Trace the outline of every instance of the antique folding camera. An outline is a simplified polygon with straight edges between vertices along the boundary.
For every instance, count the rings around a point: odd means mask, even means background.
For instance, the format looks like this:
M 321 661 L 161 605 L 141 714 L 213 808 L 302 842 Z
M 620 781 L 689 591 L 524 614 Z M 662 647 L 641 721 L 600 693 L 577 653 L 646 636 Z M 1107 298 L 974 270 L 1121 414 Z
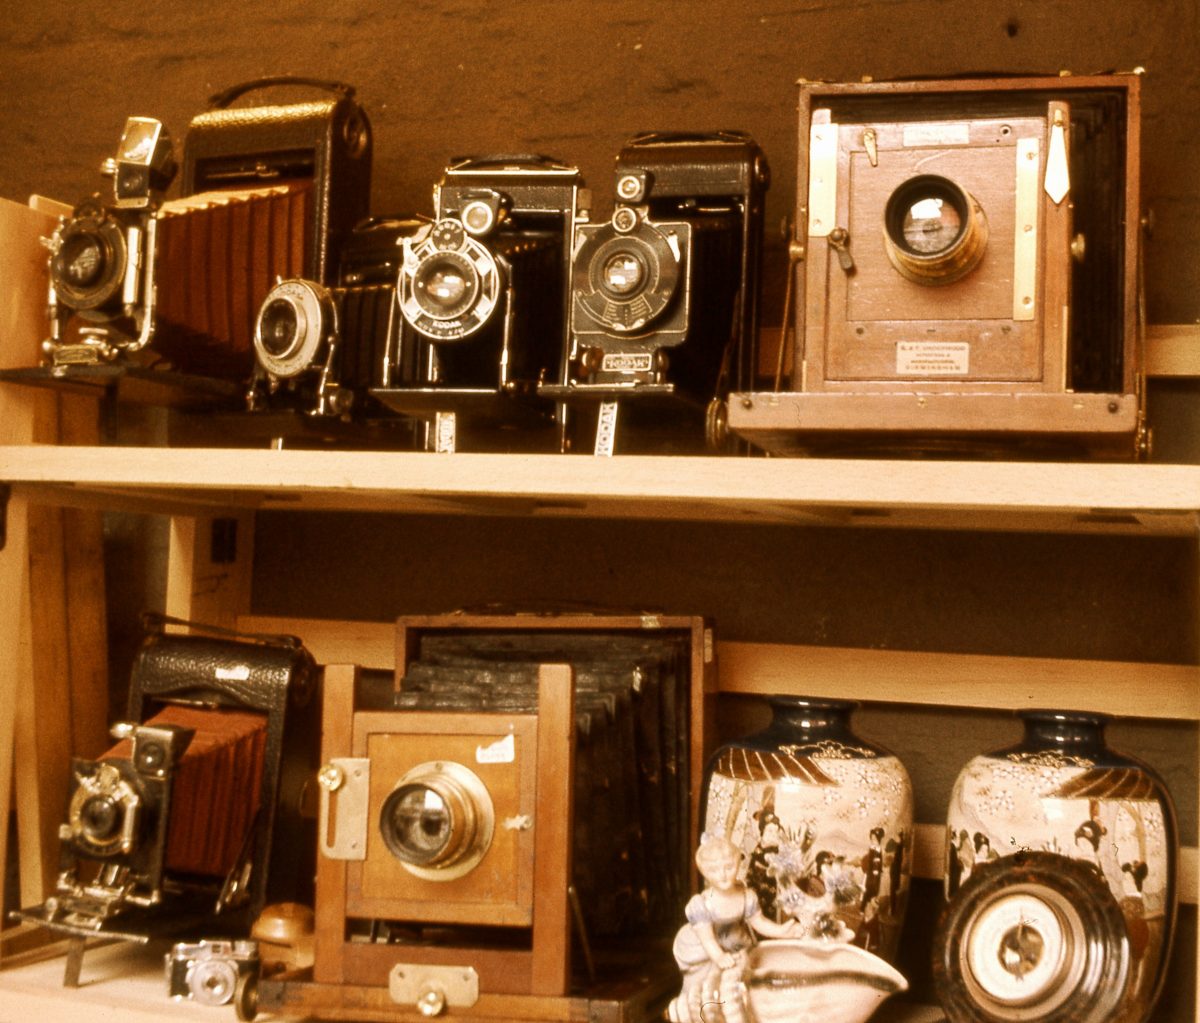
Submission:
M 706 729 L 701 703 L 711 663 L 702 654 L 706 629 L 699 619 L 543 618 L 532 624 L 511 616 L 402 619 L 396 676 L 376 679 L 347 666 L 326 669 L 314 981 L 352 986 L 345 1008 L 383 991 L 396 1007 L 433 1006 L 505 1018 L 524 1015 L 526 995 L 554 1014 L 567 1012 L 578 994 L 632 966 L 639 994 L 656 970 L 690 889 L 689 845 L 697 820 L 692 781 L 702 762 Z M 668 954 L 665 974 L 673 984 L 676 972 Z
M 657 414 L 681 402 L 701 410 L 715 397 L 750 386 L 757 343 L 763 207 L 769 176 L 765 155 L 749 135 L 730 131 L 707 134 L 645 133 L 634 138 L 618 153 L 615 175 L 616 209 L 609 222 L 576 226 L 572 256 L 570 338 L 564 358 L 565 379 L 541 387 L 539 392 L 569 401 L 654 400 Z
M 259 956 L 256 943 L 251 941 L 202 940 L 195 943 L 176 943 L 165 957 L 165 971 L 169 997 L 176 1000 L 192 1000 L 204 1005 L 219 1006 L 231 1003 L 247 979 L 256 977 L 259 966 Z
M 1085 77 L 801 85 L 797 253 L 804 255 L 794 275 L 796 313 L 790 389 L 735 395 L 728 404 L 729 427 L 769 451 L 963 451 L 1131 457 L 1145 447 L 1137 276 L 1139 235 L 1139 77 L 1134 74 Z
M 252 338 L 257 311 L 270 287 L 279 278 L 307 277 L 326 283 L 343 239 L 368 210 L 371 147 L 368 123 L 349 86 L 337 86 L 336 99 L 282 105 L 224 108 L 257 82 L 213 98 L 215 108 L 193 119 L 184 141 L 181 198 L 161 201 L 174 168 L 168 135 L 155 120 L 130 118 L 114 163 L 114 200 L 96 196 L 82 203 L 51 237 L 50 337 L 44 346 L 47 361 L 55 368 L 113 363 L 169 369 L 196 377 L 246 381 L 253 368 Z
M 468 421 L 515 425 L 552 421 L 554 406 L 535 395 L 539 379 L 557 379 L 566 330 L 570 238 L 581 203 L 586 203 L 578 170 L 546 156 L 490 156 L 454 160 L 434 191 L 435 222 L 406 242 L 398 286 L 399 309 L 412 330 L 428 341 L 416 381 L 403 378 L 403 359 L 389 359 L 392 373 L 375 395 L 398 412 L 427 418 L 455 416 Z
M 313 279 L 297 278 L 281 281 L 269 292 L 258 314 L 254 338 L 256 365 L 248 398 L 251 409 L 288 408 L 315 415 L 347 417 L 369 413 L 370 389 L 386 377 L 396 381 L 415 381 L 426 344 L 403 320 L 395 297 L 403 243 L 421 230 L 425 222 L 405 217 L 369 218 L 354 229 L 342 246 L 337 285 L 326 287 Z
M 43 906 L 21 911 L 21 918 L 72 935 L 98 935 L 142 940 L 151 935 L 177 933 L 220 915 L 224 928 L 243 929 L 269 899 L 302 897 L 311 881 L 312 859 L 302 852 L 312 844 L 313 822 L 301 813 L 301 792 L 315 763 L 318 738 L 317 674 L 310 655 L 294 637 L 239 637 L 166 632 L 172 619 L 148 615 L 149 634 L 138 653 L 132 671 L 127 721 L 113 727 L 117 744 L 96 759 L 72 759 L 66 820 L 60 827 L 61 861 L 55 894 Z
M 240 84 L 210 98 L 208 111 L 192 119 L 185 142 L 181 172 L 184 194 L 282 184 L 305 190 L 307 222 L 291 240 L 295 246 L 303 242 L 303 261 L 296 274 L 328 285 L 336 278 L 342 244 L 369 212 L 373 144 L 369 121 L 350 84 L 283 75 Z M 250 91 L 279 86 L 309 87 L 330 94 L 318 100 L 234 107 L 230 104 Z

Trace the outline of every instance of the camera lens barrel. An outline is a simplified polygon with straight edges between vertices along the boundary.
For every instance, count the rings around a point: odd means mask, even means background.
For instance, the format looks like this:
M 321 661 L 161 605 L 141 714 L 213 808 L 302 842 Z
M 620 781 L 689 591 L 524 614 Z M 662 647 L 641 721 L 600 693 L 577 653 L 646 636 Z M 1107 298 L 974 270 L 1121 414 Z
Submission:
M 422 240 L 406 239 L 398 289 L 401 312 L 408 323 L 421 334 L 435 341 L 458 341 L 471 337 L 487 323 L 498 304 L 502 283 L 501 272 L 495 258 L 486 246 L 468 234 L 459 220 L 447 219 L 438 222 Z
M 127 247 L 123 228 L 100 207 L 84 207 L 57 231 L 58 248 L 50 263 L 50 276 L 59 299 L 71 308 L 83 311 L 97 310 L 120 298 L 124 282 L 127 260 Z
M 90 855 L 106 857 L 130 852 L 134 847 L 143 800 L 135 788 L 115 765 L 99 762 L 75 769 L 75 786 L 69 803 L 67 820 L 62 837 Z
M 462 876 L 477 865 L 489 847 L 494 829 L 494 806 L 483 781 L 468 768 L 454 761 L 421 763 L 406 773 L 380 807 L 379 831 L 387 848 L 410 872 L 429 880 L 451 880 Z
M 268 294 L 260 308 L 255 325 L 254 348 L 259 365 L 271 375 L 280 378 L 294 377 L 316 363 L 322 352 L 323 343 L 336 335 L 336 317 L 333 300 L 328 290 L 315 282 L 301 279 L 281 281 Z
M 962 279 L 978 266 L 986 250 L 988 238 L 988 223 L 982 207 L 973 196 L 950 179 L 936 175 L 919 175 L 902 182 L 892 193 L 885 207 L 883 218 L 883 237 L 888 258 L 899 273 L 907 279 L 922 285 L 946 285 Z
M 576 306 L 606 331 L 619 336 L 628 336 L 649 328 L 671 303 L 682 279 L 683 250 L 678 233 L 688 225 L 680 224 L 654 224 L 639 218 L 630 225 L 615 215 L 611 224 L 590 229 L 575 258 L 576 273 L 574 287 Z

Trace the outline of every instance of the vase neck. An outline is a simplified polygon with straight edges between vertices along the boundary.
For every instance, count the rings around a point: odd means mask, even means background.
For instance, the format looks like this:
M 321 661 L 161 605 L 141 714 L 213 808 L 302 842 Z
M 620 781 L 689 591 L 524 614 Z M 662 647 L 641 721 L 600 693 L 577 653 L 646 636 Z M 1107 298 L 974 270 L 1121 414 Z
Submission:
M 807 738 L 844 738 L 850 735 L 850 717 L 857 704 L 847 701 L 823 701 L 794 698 L 770 698 L 768 702 L 772 711 L 771 730 L 786 730 L 790 735 Z
M 1108 719 L 1101 715 L 1078 713 L 1033 711 L 1020 714 L 1025 724 L 1024 746 L 1042 749 L 1050 748 L 1083 752 L 1098 752 L 1106 749 L 1104 731 Z

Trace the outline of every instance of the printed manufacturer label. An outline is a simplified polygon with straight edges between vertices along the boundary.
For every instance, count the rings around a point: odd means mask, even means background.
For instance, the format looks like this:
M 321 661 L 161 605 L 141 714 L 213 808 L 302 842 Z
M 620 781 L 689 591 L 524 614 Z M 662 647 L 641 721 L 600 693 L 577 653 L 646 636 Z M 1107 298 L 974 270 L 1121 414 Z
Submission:
M 476 762 L 482 764 L 499 764 L 512 763 L 515 759 L 515 737 L 511 733 L 487 746 L 479 746 L 476 750 Z
M 904 147 L 944 145 L 967 145 L 970 141 L 970 125 L 963 122 L 933 122 L 929 123 L 906 125 L 903 130 L 902 138 Z
M 601 403 L 599 407 L 594 451 L 594 455 L 598 457 L 611 457 L 614 452 L 618 413 L 618 404 L 614 401 L 606 401 Z
M 456 414 L 452 412 L 437 412 L 435 416 L 435 452 L 440 453 L 454 453 L 456 449 Z
M 919 377 L 936 376 L 965 375 L 969 372 L 969 360 L 970 344 L 964 342 L 903 341 L 896 344 L 896 373 L 900 376 L 915 376 Z
M 629 373 L 651 371 L 653 359 L 651 353 L 611 353 L 603 356 L 602 371 Z

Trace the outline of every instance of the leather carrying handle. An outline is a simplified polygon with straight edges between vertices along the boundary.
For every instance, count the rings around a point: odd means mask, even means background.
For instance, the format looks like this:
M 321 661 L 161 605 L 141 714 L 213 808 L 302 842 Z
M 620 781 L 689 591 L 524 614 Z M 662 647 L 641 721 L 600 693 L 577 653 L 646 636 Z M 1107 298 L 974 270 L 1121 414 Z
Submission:
M 192 621 L 156 612 L 147 611 L 142 614 L 142 626 L 144 631 L 149 634 L 165 635 L 168 626 L 184 627 L 210 636 L 250 641 L 264 645 L 285 647 L 295 649 L 302 648 L 303 644 L 299 637 L 283 634 L 270 634 L 243 632 L 215 625 Z
M 352 99 L 356 92 L 355 87 L 346 83 L 302 76 L 286 75 L 267 76 L 241 83 L 226 89 L 209 97 L 209 109 L 224 109 L 237 99 L 247 93 L 255 90 L 278 86 L 307 86 L 335 93 L 347 99 Z

